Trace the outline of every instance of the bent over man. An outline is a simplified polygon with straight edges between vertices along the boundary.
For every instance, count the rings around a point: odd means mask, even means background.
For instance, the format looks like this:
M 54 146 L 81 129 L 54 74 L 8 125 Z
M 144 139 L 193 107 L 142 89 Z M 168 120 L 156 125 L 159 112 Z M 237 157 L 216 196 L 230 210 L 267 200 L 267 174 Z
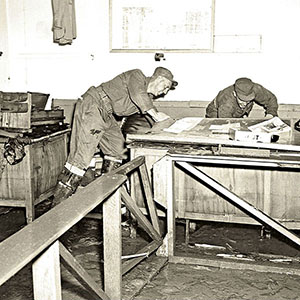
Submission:
M 253 82 L 248 78 L 240 78 L 235 81 L 235 84 L 228 87 L 219 92 L 215 99 L 211 102 L 209 104 L 206 109 L 206 118 L 235 118 L 248 117 L 250 112 L 253 108 L 254 102 L 261 106 L 265 109 L 265 117 L 272 117 L 277 116 L 278 106 L 277 99 L 275 95 L 261 85 Z
M 70 152 L 64 168 L 58 179 L 54 194 L 53 207 L 74 193 L 79 185 L 95 153 L 101 150 L 104 155 L 104 158 L 101 173 L 106 173 L 120 166 L 126 157 L 125 141 L 119 125 L 114 116 L 126 117 L 136 113 L 147 114 L 156 122 L 162 122 L 170 117 L 164 113 L 156 110 L 153 103 L 153 99 L 164 96 L 170 89 L 174 89 L 178 83 L 173 80 L 173 75 L 168 69 L 161 67 L 157 67 L 151 77 L 146 77 L 139 68 L 122 73 L 111 80 L 103 83 L 97 87 L 90 87 L 77 103 L 75 109 L 70 142 Z

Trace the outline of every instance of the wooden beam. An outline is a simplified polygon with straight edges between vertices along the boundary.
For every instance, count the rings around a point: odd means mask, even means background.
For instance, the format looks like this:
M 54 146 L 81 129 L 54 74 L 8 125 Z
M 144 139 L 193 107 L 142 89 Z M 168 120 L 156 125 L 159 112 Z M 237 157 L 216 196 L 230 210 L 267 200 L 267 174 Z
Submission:
M 166 174 L 168 174 L 165 185 L 166 185 L 166 191 L 167 213 L 167 234 L 164 239 L 161 247 L 157 250 L 157 255 L 165 257 L 174 256 L 175 242 L 176 231 L 175 220 L 176 215 L 175 212 L 174 188 L 174 172 L 173 161 L 171 157 L 167 155 L 165 158 L 166 160 Z
M 161 142 L 165 143 L 174 144 L 174 143 L 178 144 L 182 143 L 187 144 L 215 145 L 218 145 L 234 146 L 251 148 L 258 149 L 268 149 L 288 151 L 295 151 L 300 152 L 300 145 L 291 145 L 275 143 L 261 143 L 245 142 L 228 140 L 217 138 L 212 138 L 201 136 L 197 136 L 177 135 L 173 135 L 161 133 L 155 133 L 151 134 L 126 134 L 126 142 L 143 141 Z
M 292 275 L 300 275 L 300 267 L 293 267 L 289 265 L 287 266 L 274 266 L 274 263 L 268 263 L 252 262 L 230 261 L 222 259 L 200 258 L 193 257 L 171 256 L 169 259 L 169 263 L 187 264 L 204 266 L 209 267 L 221 268 L 226 269 L 232 269 L 245 271 L 246 270 L 251 270 L 257 272 L 269 272 L 274 273 L 285 274 L 289 276 Z
M 121 265 L 122 243 L 121 216 L 121 201 L 120 188 L 103 204 L 103 229 L 104 261 L 104 289 L 107 294 L 111 299 L 116 300 L 122 300 L 122 295 L 121 291 L 122 289 L 122 276 Z
M 213 179 L 200 170 L 196 168 L 192 165 L 186 162 L 175 162 L 189 172 L 205 183 L 214 190 L 223 195 L 225 199 L 237 207 L 249 213 L 253 217 L 259 220 L 262 224 L 266 224 L 274 229 L 299 246 L 300 246 L 300 238 L 295 234 L 290 231 L 284 226 L 270 217 L 266 214 L 244 200 L 242 199 Z
M 99 286 L 85 270 L 77 261 L 65 247 L 60 243 L 59 244 L 59 253 L 61 257 L 62 261 L 62 262 L 65 267 L 83 286 L 90 294 L 93 299 L 100 300 L 98 299 L 109 300 L 111 299 L 108 296 Z M 45 299 L 40 299 L 43 300 Z
M 174 168 L 172 159 L 169 157 L 167 157 L 167 175 L 168 173 L 167 180 L 167 223 L 168 233 L 164 242 L 165 244 L 165 248 L 161 247 L 160 255 L 164 256 L 173 256 L 174 254 L 176 230 L 175 221 L 175 210 L 174 187 Z
M 148 173 L 146 167 L 145 163 L 139 167 L 139 168 L 145 193 L 146 200 L 148 205 L 150 215 L 153 227 L 159 234 L 161 237 L 161 231 L 159 226 L 159 222 L 157 212 L 153 198 L 152 191 L 151 187 Z
M 218 164 L 240 166 L 256 167 L 277 168 L 283 167 L 286 168 L 295 168 L 299 169 L 300 167 L 299 153 L 296 154 L 289 159 L 274 159 L 243 157 L 216 156 L 206 155 L 202 156 L 198 156 L 185 154 L 169 154 L 173 160 L 180 161 L 184 161 L 192 163 L 199 163 Z
M 125 205 L 136 218 L 139 224 L 148 234 L 153 240 L 160 241 L 162 239 L 159 233 L 154 229 L 152 225 L 142 212 L 140 210 L 136 203 L 130 196 L 127 192 L 123 185 L 121 189 L 121 191 L 122 199 Z
M 60 271 L 59 250 L 59 242 L 57 241 L 49 247 L 43 254 L 34 261 L 32 266 L 33 286 L 34 300 L 61 300 L 61 275 Z
M 139 263 L 147 257 L 145 256 L 143 257 L 139 257 L 125 261 L 122 266 L 122 275 L 124 275 L 125 274 Z M 159 241 L 153 241 L 138 251 L 137 252 L 136 254 L 144 253 L 148 253 L 148 256 L 158 248 L 162 243 L 162 241 L 158 242 Z
M 144 156 L 140 156 L 136 158 L 123 165 L 116 169 L 111 172 L 110 171 L 110 175 L 119 174 L 126 175 L 134 170 L 140 166 L 145 163 L 145 158 Z
M 34 184 L 34 178 L 33 178 L 29 176 L 25 176 L 25 185 L 27 190 L 25 194 L 25 204 L 26 218 L 26 222 L 29 223 L 33 221 L 35 217 L 34 200 L 35 191 Z M 25 168 L 25 170 L 31 170 L 30 173 L 34 175 L 33 164 L 33 155 L 36 155 L 29 149 L 33 147 L 30 144 L 29 146 L 25 148 L 26 154 L 28 158 L 23 161 L 28 165 Z

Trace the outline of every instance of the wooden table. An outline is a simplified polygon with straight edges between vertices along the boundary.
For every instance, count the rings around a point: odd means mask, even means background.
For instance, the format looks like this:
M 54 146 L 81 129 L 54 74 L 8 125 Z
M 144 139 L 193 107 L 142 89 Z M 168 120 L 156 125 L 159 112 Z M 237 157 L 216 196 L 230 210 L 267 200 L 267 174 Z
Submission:
M 300 192 L 300 187 L 298 183 L 300 179 L 299 166 L 300 146 L 295 143 L 299 140 L 299 133 L 293 130 L 290 134 L 274 143 L 265 144 L 233 141 L 224 135 L 220 136 L 212 136 L 208 129 L 211 124 L 217 124 L 229 122 L 235 123 L 240 122 L 244 124 L 255 124 L 262 121 L 261 119 L 203 119 L 192 131 L 176 134 L 162 131 L 153 133 L 143 133 L 127 134 L 127 140 L 132 159 L 141 155 L 145 156 L 147 169 L 152 176 L 154 198 L 161 208 L 161 215 L 166 212 L 167 204 L 167 183 L 170 177 L 170 170 L 168 162 L 170 155 L 187 155 L 198 159 L 197 167 L 238 195 L 274 219 L 282 223 L 289 229 L 300 229 L 300 208 L 298 196 Z M 259 223 L 230 203 L 226 202 L 223 197 L 204 187 L 179 168 L 174 168 L 174 201 L 176 218 L 181 218 L 191 220 L 203 220 L 247 224 L 257 224 Z M 134 183 L 137 179 L 133 177 L 132 191 L 134 199 L 139 199 L 140 191 Z M 295 120 L 286 120 L 292 127 Z
M 176 218 L 204 220 L 252 224 L 262 224 L 270 227 L 277 231 L 299 247 L 300 243 L 300 238 L 289 229 L 300 229 L 300 206 L 299 201 L 300 187 L 299 183 L 300 175 L 300 158 L 299 133 L 293 130 L 287 135 L 281 136 L 277 143 L 249 143 L 233 141 L 224 135 L 220 136 L 213 136 L 209 131 L 210 124 L 222 124 L 222 122 L 241 122 L 246 125 L 255 124 L 263 120 L 243 119 L 203 119 L 197 126 L 190 131 L 177 134 L 164 132 L 127 134 L 127 140 L 132 159 L 140 155 L 145 155 L 147 168 L 152 172 L 152 180 L 154 192 L 154 200 L 163 207 L 167 217 L 167 232 L 164 241 L 157 254 L 168 257 L 169 261 L 175 263 L 194 264 L 224 268 L 288 273 L 293 272 L 299 275 L 299 270 L 290 268 L 286 269 L 271 265 L 265 266 L 254 263 L 211 258 L 196 258 L 181 256 L 175 252 L 176 232 L 175 222 Z M 133 177 L 132 192 L 133 196 L 136 200 L 140 191 L 136 190 L 135 180 Z M 287 120 L 292 128 L 295 120 Z

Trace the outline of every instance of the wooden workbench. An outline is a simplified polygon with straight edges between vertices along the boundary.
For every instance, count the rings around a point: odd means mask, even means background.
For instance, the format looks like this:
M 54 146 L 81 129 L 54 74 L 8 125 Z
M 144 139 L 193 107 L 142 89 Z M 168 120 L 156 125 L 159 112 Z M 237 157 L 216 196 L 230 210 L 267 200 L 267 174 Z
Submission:
M 241 122 L 242 126 L 248 126 L 264 121 L 261 119 L 203 119 L 196 127 L 189 131 L 176 134 L 162 131 L 146 133 L 127 134 L 127 141 L 132 159 L 141 155 L 145 156 L 147 168 L 152 176 L 154 198 L 161 208 L 162 213 L 166 213 L 167 203 L 167 181 L 170 174 L 166 162 L 167 154 L 180 154 L 189 155 L 203 159 L 197 163 L 197 167 L 207 174 L 244 199 L 273 218 L 281 222 L 291 229 L 300 229 L 300 218 L 299 201 L 300 187 L 298 183 L 300 178 L 299 167 L 300 147 L 298 143 L 300 133 L 294 130 L 280 137 L 276 143 L 255 143 L 232 141 L 225 135 L 214 135 L 208 130 L 211 124 L 233 123 Z M 252 224 L 259 223 L 209 189 L 193 179 L 179 168 L 174 168 L 174 190 L 175 212 L 176 218 L 205 220 Z M 132 192 L 138 200 L 140 192 L 134 183 L 137 179 L 133 177 Z M 293 128 L 295 120 L 283 120 Z

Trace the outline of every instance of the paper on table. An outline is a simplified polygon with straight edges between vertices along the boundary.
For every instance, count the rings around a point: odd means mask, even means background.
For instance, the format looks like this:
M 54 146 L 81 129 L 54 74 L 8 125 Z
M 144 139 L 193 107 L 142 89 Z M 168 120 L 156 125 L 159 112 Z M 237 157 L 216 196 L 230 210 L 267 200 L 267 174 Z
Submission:
M 173 124 L 170 127 L 163 129 L 163 131 L 175 133 L 179 133 L 183 131 L 190 130 L 200 123 L 203 118 L 195 117 L 186 117 L 178 120 Z
M 287 132 L 291 130 L 291 127 L 289 126 L 285 123 L 278 117 L 272 117 L 274 118 L 265 121 L 248 127 L 249 130 L 256 132 L 261 132 L 278 133 L 276 134 L 280 133 Z

